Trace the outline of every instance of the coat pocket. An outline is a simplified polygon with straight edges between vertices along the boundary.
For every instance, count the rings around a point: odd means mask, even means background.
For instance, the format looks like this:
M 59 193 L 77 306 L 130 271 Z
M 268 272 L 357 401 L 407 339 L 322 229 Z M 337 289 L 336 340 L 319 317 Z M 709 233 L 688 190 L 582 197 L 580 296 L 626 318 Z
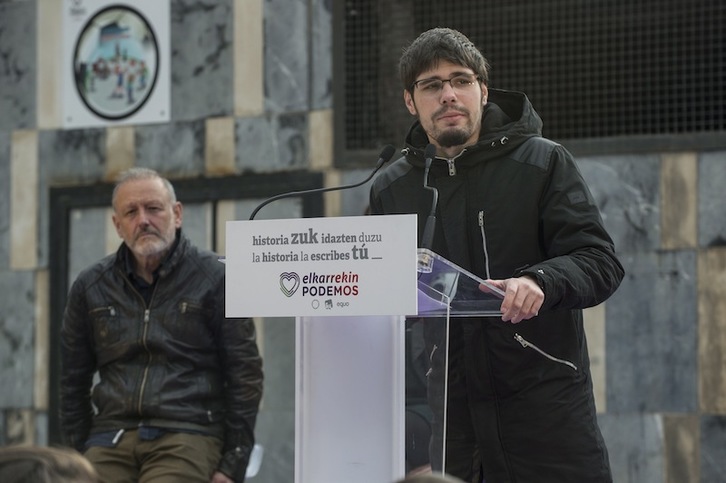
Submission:
M 573 363 L 569 361 L 562 359 L 556 357 L 543 350 L 525 339 L 519 334 L 515 332 L 514 339 L 518 342 L 525 348 L 530 348 L 534 350 L 546 358 L 554 362 L 565 365 L 571 368 L 575 371 L 578 371 L 578 367 Z
M 107 347 L 113 345 L 122 339 L 122 333 L 124 329 L 121 322 L 118 312 L 113 305 L 106 305 L 93 308 L 89 310 L 88 315 L 92 323 L 94 336 L 97 348 Z

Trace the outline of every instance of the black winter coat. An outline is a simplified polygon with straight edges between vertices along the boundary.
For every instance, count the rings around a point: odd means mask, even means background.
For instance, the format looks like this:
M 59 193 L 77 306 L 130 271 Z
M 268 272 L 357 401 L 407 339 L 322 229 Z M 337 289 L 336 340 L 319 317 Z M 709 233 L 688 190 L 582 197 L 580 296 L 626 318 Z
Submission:
M 62 375 L 61 380 L 61 427 L 66 443 L 81 450 L 89 434 L 133 428 L 143 425 L 186 431 L 197 431 L 216 436 L 224 441 L 220 470 L 242 482 L 254 441 L 254 427 L 262 390 L 262 364 L 257 345 L 254 325 L 250 319 L 227 319 L 224 315 L 225 305 L 224 266 L 213 253 L 199 250 L 178 230 L 178 245 L 162 265 L 148 306 L 129 280 L 124 257 L 131 255 L 124 243 L 116 254 L 108 256 L 81 272 L 71 288 L 61 330 Z M 97 370 L 101 381 L 91 390 L 92 380 Z
M 440 192 L 433 250 L 482 278 L 501 279 L 526 275 L 536 278 L 546 297 L 538 316 L 515 325 L 496 318 L 452 320 L 450 348 L 450 397 L 457 391 L 451 383 L 461 380 L 480 432 L 486 482 L 597 482 L 610 480 L 609 462 L 596 420 L 588 356 L 581 309 L 602 303 L 618 288 L 624 273 L 595 203 L 571 155 L 562 146 L 541 137 L 541 121 L 524 94 L 490 89 L 479 141 L 453 159 L 435 158 L 430 171 L 429 184 Z M 431 192 L 423 188 L 424 165 L 423 152 L 429 140 L 417 121 L 407 135 L 405 153 L 374 180 L 369 203 L 373 214 L 418 213 L 419 241 L 431 206 Z

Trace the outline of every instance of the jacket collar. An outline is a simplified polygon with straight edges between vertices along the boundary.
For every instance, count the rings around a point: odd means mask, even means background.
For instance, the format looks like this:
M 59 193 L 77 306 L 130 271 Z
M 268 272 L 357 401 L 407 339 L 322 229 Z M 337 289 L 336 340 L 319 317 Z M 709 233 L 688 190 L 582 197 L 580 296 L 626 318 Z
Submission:
M 489 89 L 489 99 L 482 116 L 482 127 L 479 139 L 476 144 L 467 147 L 463 153 L 455 158 L 462 157 L 462 162 L 467 158 L 464 154 L 475 152 L 481 154 L 475 158 L 481 162 L 481 155 L 486 159 L 500 156 L 512 150 L 531 137 L 541 136 L 542 124 L 541 119 L 524 93 L 497 89 Z M 411 127 L 406 137 L 406 147 L 403 152 L 410 164 L 419 167 L 423 167 L 425 162 L 423 154 L 425 148 L 429 141 L 421 124 L 417 119 Z

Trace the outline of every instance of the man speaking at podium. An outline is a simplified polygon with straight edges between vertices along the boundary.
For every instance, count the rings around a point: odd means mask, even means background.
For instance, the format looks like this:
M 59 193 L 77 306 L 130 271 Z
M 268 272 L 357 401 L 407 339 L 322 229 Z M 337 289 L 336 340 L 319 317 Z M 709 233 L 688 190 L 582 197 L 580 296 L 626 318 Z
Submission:
M 612 482 L 608 455 L 597 420 L 581 309 L 603 303 L 618 288 L 624 273 L 596 205 L 570 153 L 560 145 L 541 136 L 542 122 L 524 93 L 488 89 L 489 65 L 478 48 L 462 33 L 443 27 L 424 32 L 405 49 L 399 63 L 405 105 L 416 118 L 405 140 L 404 156 L 383 170 L 371 187 L 370 208 L 372 214 L 418 213 L 420 244 L 503 290 L 502 317 L 459 318 L 451 321 L 445 472 L 475 483 Z M 428 382 L 443 380 L 442 363 L 434 354 Z M 433 434 L 442 434 L 442 421 L 434 417 Z M 432 450 L 432 465 L 437 469 L 437 453 Z M 431 448 L 442 446 L 435 436 Z

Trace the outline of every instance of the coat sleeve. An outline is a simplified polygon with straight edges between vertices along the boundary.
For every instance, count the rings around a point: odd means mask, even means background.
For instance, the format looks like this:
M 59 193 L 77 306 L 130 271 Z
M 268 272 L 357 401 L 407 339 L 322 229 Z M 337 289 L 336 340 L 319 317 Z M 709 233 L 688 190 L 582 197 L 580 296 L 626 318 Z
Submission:
M 92 339 L 82 283 L 77 281 L 72 285 L 64 313 L 60 335 L 61 351 L 60 406 L 60 423 L 63 443 L 81 451 L 90 431 L 93 413 L 91 398 L 91 391 L 96 365 L 95 355 L 91 345 Z
M 217 469 L 238 482 L 244 481 L 246 470 L 255 441 L 254 430 L 263 388 L 262 360 L 257 346 L 255 326 L 251 318 L 224 318 L 224 286 L 218 292 L 221 298 L 217 305 L 220 309 L 216 316 L 219 320 L 219 329 L 217 335 L 221 366 L 224 371 L 226 408 L 225 435 L 222 457 Z
M 540 203 L 541 237 L 545 253 L 545 259 L 520 271 L 517 276 L 529 275 L 535 278 L 545 293 L 544 309 L 580 309 L 596 305 L 604 301 L 615 292 L 624 275 L 624 270 L 615 253 L 614 243 L 606 230 L 598 208 L 588 187 L 570 153 L 561 146 L 556 146 L 552 155 L 549 176 L 543 190 Z

